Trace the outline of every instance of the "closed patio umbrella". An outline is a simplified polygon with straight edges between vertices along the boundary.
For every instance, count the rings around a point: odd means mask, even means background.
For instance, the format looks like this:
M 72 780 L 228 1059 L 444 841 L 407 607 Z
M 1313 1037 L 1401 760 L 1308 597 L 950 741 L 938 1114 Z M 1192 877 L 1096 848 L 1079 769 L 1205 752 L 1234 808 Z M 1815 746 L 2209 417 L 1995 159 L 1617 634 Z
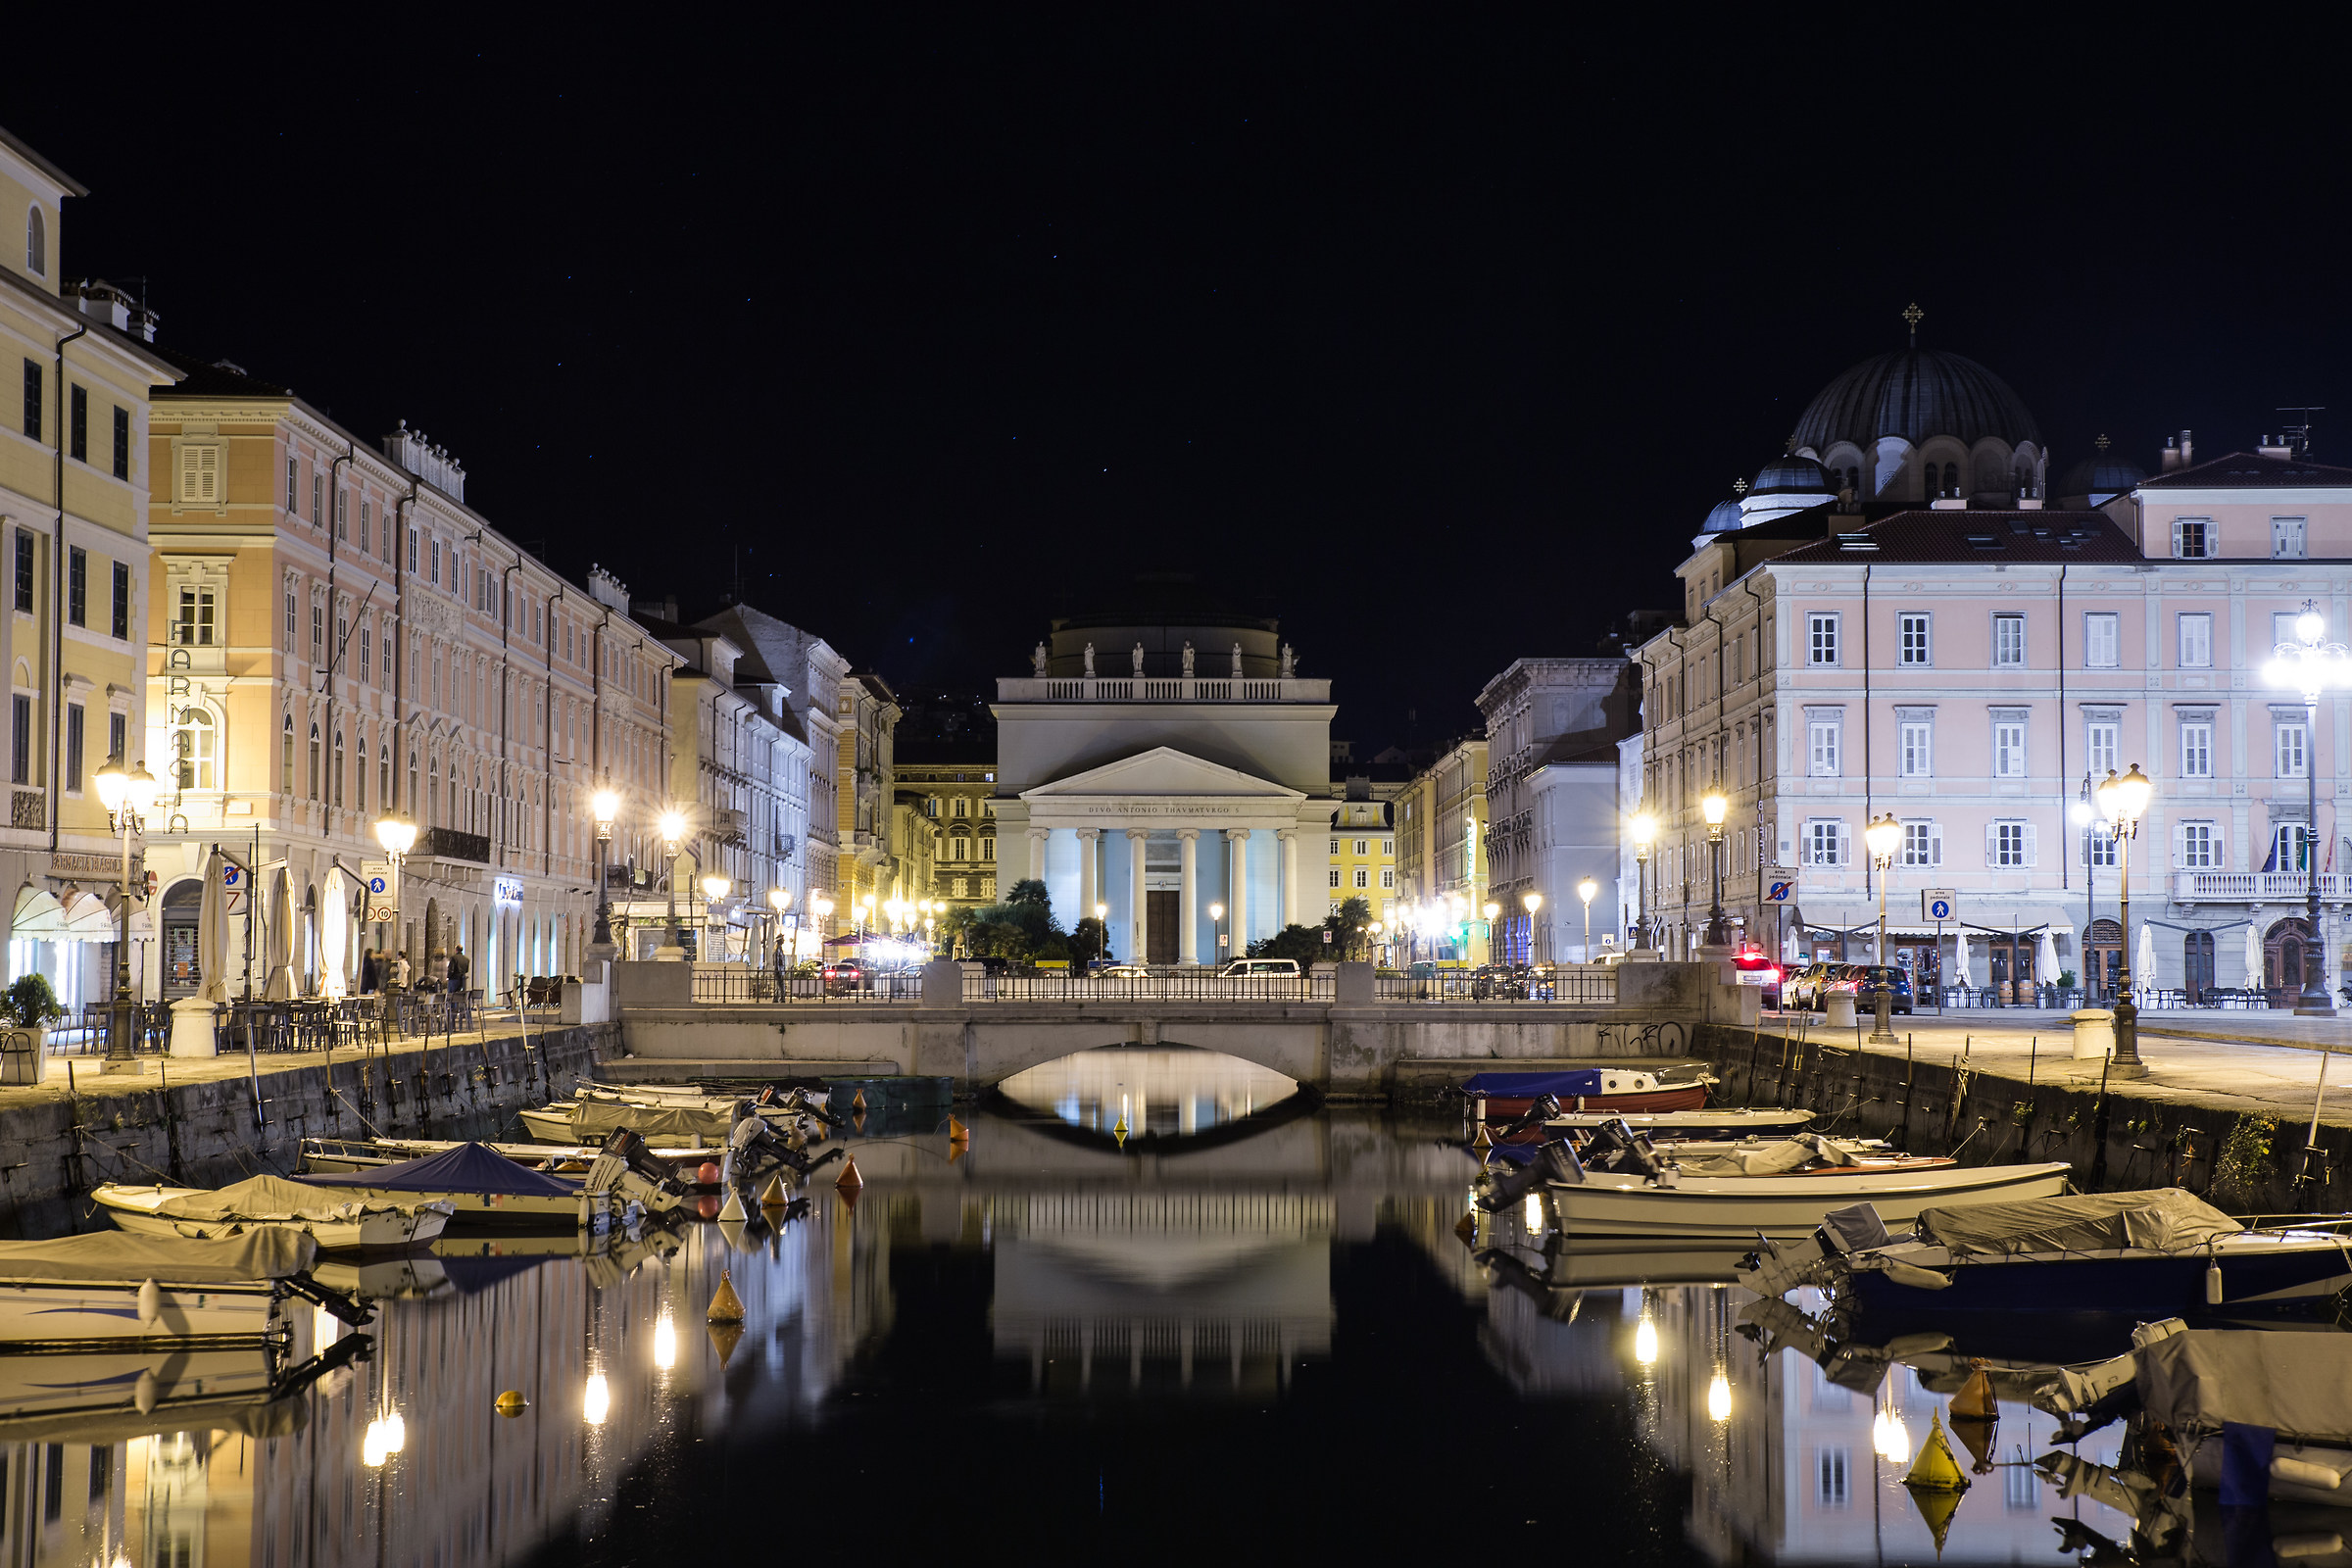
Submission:
M 1970 960 L 1969 940 L 1967 932 L 1963 931 L 1955 935 L 1956 961 L 1955 966 L 1955 985 L 1962 990 L 1974 989 L 1974 980 Z
M 2140 932 L 2137 955 L 2134 964 L 2133 975 L 2135 990 L 2144 995 L 2156 985 L 2156 949 L 2153 925 L 2143 920 Z
M 216 847 L 207 858 L 199 908 L 197 960 L 200 976 L 199 1000 L 217 1004 L 228 1002 L 226 890 L 224 882 L 225 859 Z
M 2245 928 L 2244 960 L 2245 975 L 2244 986 L 2251 990 L 2263 989 L 2266 983 L 2263 946 L 2260 934 L 2255 924 L 2249 920 Z
M 2041 984 L 2048 986 L 2056 986 L 2060 970 L 2054 933 L 2045 926 L 2040 935 L 2036 957 L 2037 976 Z
M 281 868 L 273 874 L 267 911 L 269 970 L 265 991 L 266 1000 L 283 1001 L 292 999 L 297 992 L 293 973 L 294 942 L 297 912 L 294 906 L 290 879 L 286 870 Z
M 326 873 L 321 899 L 320 921 L 320 993 L 330 1000 L 340 1000 L 347 994 L 346 965 L 348 956 L 350 913 L 346 901 L 345 877 L 340 865 L 333 865 Z

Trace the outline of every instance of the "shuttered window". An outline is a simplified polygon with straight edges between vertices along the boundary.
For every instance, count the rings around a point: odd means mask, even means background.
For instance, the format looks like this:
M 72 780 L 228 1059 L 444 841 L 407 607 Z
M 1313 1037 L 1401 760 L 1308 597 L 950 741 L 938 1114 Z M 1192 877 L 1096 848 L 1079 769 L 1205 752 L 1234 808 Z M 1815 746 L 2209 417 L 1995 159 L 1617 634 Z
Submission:
M 177 498 L 182 505 L 219 506 L 221 493 L 221 447 L 211 443 L 185 442 L 180 447 Z

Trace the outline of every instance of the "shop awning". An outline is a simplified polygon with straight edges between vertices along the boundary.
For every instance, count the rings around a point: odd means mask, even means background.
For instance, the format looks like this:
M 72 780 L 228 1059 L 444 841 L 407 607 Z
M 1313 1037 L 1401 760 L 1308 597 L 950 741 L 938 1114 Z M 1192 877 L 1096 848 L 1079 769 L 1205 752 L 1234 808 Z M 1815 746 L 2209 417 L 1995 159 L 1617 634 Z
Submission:
M 2012 929 L 2030 934 L 2046 925 L 2054 936 L 2072 936 L 2078 928 L 2079 915 L 2049 904 L 2007 904 L 1963 896 L 1957 901 L 1956 919 L 1943 924 L 1942 935 L 1947 938 L 1963 933 L 1979 940 L 2003 940 Z M 1803 903 L 1791 919 L 1792 929 L 1801 923 L 1807 935 L 1846 931 L 1851 938 L 1866 939 L 1875 935 L 1878 912 L 1875 906 Z M 1934 922 L 1920 920 L 1918 898 L 1915 892 L 1907 898 L 1908 908 L 1899 908 L 1890 897 L 1888 911 L 1888 941 L 1921 942 L 1934 940 L 1937 932 Z

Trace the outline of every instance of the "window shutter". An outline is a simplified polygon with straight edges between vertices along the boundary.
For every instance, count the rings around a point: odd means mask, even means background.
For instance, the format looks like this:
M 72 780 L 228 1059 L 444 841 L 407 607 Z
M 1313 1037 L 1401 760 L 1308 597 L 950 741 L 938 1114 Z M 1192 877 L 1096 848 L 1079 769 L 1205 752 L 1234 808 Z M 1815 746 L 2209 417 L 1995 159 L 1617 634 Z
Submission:
M 1836 863 L 1842 866 L 1851 863 L 1850 843 L 1849 825 L 1842 820 L 1836 824 Z
M 1984 828 L 1984 863 L 1988 868 L 1997 865 L 1997 826 L 1989 821 Z
M 2173 852 L 2173 864 L 2175 869 L 2184 869 L 2186 865 L 2186 830 L 2184 825 L 2176 825 L 2172 830 Z
M 2182 524 L 2176 519 L 2172 524 L 2172 553 L 2175 558 L 2180 558 L 2182 554 L 2183 530 Z
M 1940 866 L 1943 862 L 1943 835 L 1940 824 L 1930 824 L 1929 831 L 1930 865 Z
M 2024 844 L 2025 865 L 2030 868 L 2037 866 L 2037 825 L 2029 821 L 2024 826 Z

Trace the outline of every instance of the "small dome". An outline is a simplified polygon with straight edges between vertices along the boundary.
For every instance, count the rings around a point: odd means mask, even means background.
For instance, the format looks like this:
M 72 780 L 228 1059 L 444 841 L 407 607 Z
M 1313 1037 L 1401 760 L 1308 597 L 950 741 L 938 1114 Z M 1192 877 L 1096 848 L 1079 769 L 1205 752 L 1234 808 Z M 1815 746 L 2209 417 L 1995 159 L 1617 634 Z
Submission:
M 1753 496 L 1793 494 L 1816 495 L 1835 495 L 1837 487 L 1821 464 L 1808 457 L 1792 454 L 1777 459 L 1760 472 L 1749 493 Z
M 1900 437 L 1916 447 L 1935 436 L 1950 436 L 1970 445 L 1989 436 L 2012 446 L 2040 443 L 2037 425 L 2013 389 L 1985 368 L 1959 355 L 1913 347 L 1872 358 L 1838 375 L 1813 400 L 1795 425 L 1796 445 L 1823 453 L 1841 440 L 1867 451 L 1879 437 Z
M 2056 492 L 2062 498 L 2090 497 L 2094 505 L 2133 489 L 2147 477 L 2145 471 L 2116 452 L 2109 449 L 2069 466 Z
M 1731 498 L 1718 503 L 1709 513 L 1702 527 L 1702 532 L 1709 533 L 1733 531 L 1745 526 L 1746 521 L 1739 501 Z

